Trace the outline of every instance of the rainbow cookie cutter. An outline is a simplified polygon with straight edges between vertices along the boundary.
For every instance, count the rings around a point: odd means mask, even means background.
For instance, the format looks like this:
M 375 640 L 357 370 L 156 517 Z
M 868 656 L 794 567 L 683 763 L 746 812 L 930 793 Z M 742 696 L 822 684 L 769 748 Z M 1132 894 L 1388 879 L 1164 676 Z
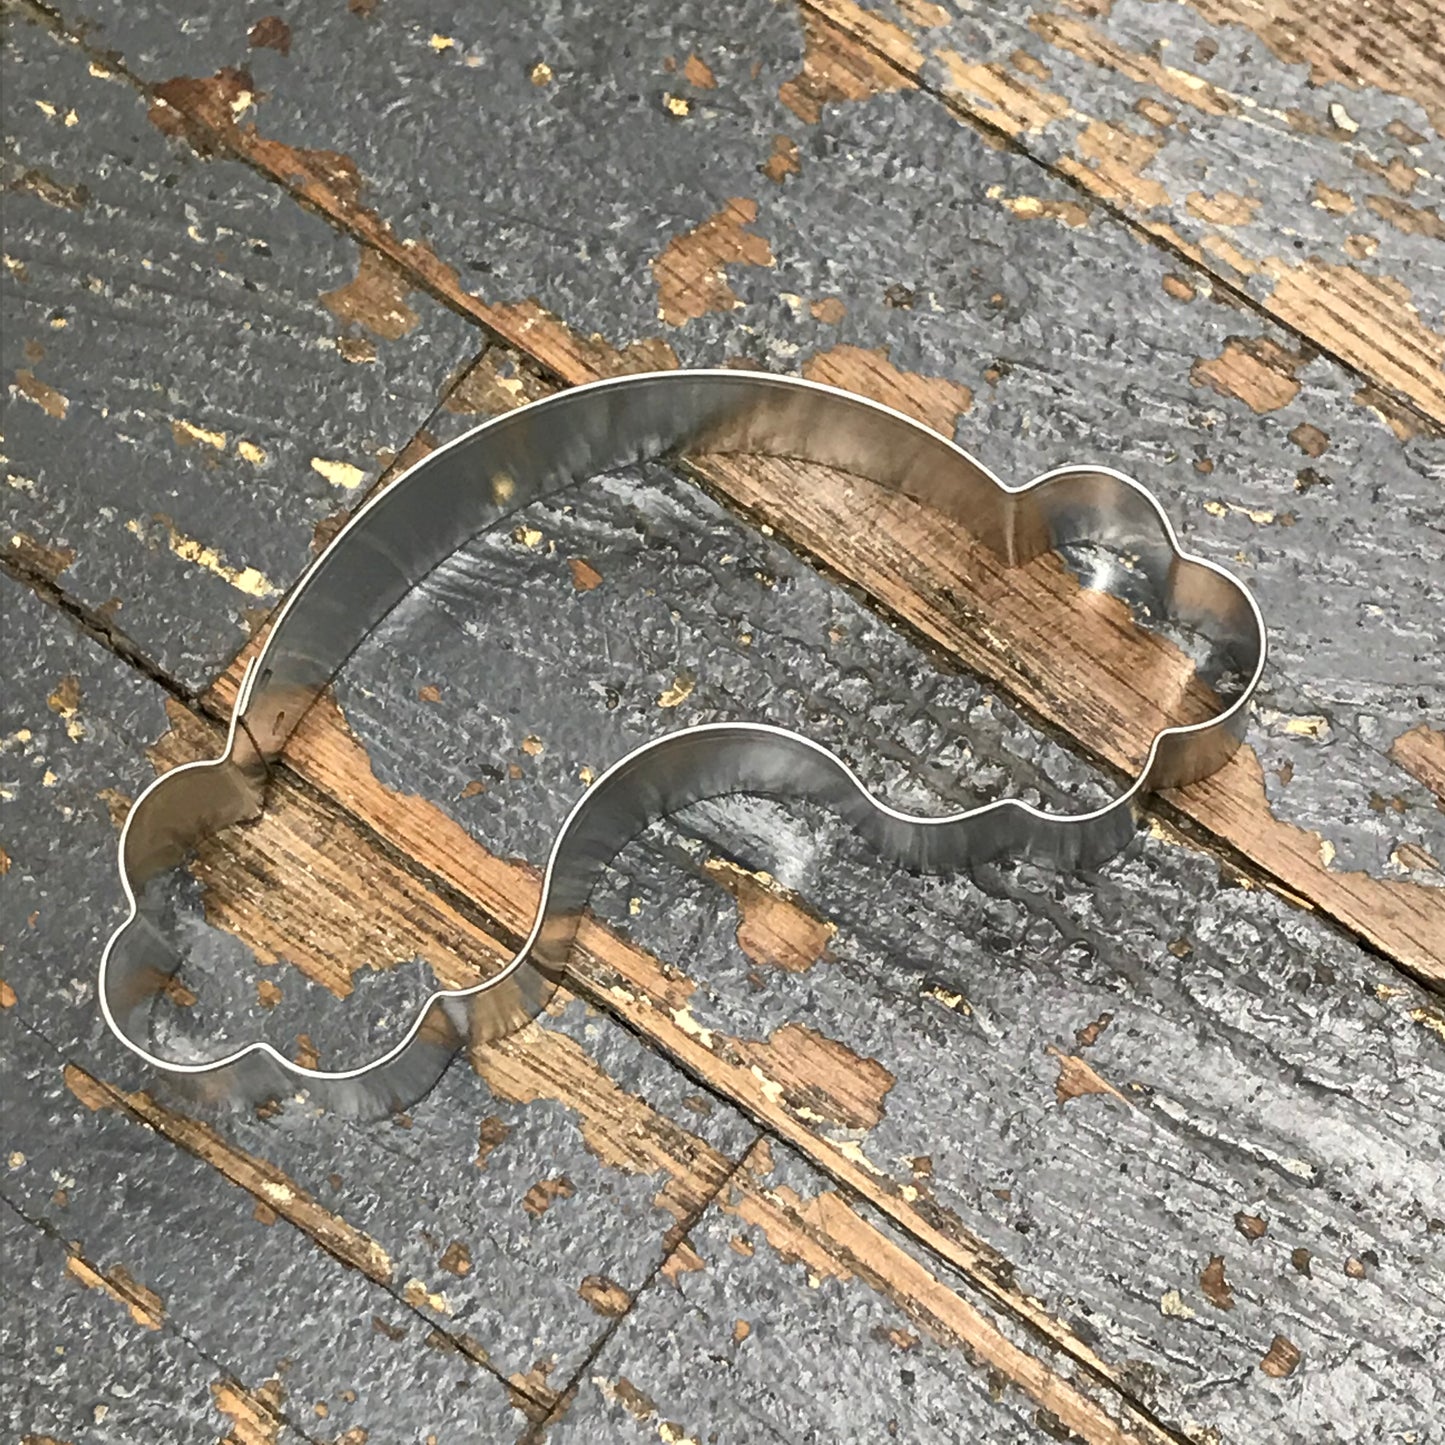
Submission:
M 203 1097 L 253 1104 L 306 1091 L 322 1105 L 361 1115 L 408 1106 L 429 1089 L 459 1049 L 504 1036 L 541 1012 L 564 976 L 588 898 L 604 865 L 651 821 L 700 799 L 737 792 L 812 799 L 836 810 L 887 856 L 920 872 L 965 869 L 998 856 L 1022 856 L 1064 868 L 1094 867 L 1127 844 L 1147 793 L 1196 781 L 1215 771 L 1238 746 L 1267 653 L 1265 625 L 1251 592 L 1229 572 L 1182 549 L 1158 501 L 1136 481 L 1104 467 L 1066 467 L 1011 488 L 950 441 L 898 412 L 842 390 L 794 379 L 736 370 L 680 370 L 623 377 L 565 391 L 484 424 L 436 451 L 362 506 L 299 580 L 243 679 L 222 757 L 179 766 L 155 780 L 136 800 L 120 836 L 120 877 L 131 911 L 109 941 L 100 965 L 99 1000 L 105 1020 L 118 1039 L 152 1068 Z M 1135 780 L 1108 804 L 1087 813 L 1059 815 L 1010 798 L 939 818 L 910 815 L 876 800 L 838 755 L 794 732 L 762 723 L 717 723 L 684 727 L 638 747 L 597 778 L 569 812 L 552 845 L 534 925 L 512 961 L 482 984 L 432 993 L 401 1040 L 368 1064 L 336 1071 L 302 1066 L 260 1040 L 197 1063 L 157 1049 L 150 1041 L 151 1005 L 185 961 L 141 899 L 149 882 L 179 865 L 202 838 L 262 813 L 269 774 L 294 729 L 356 648 L 410 589 L 464 542 L 540 498 L 620 465 L 683 453 L 740 453 L 821 463 L 905 494 L 965 526 L 1008 564 L 1090 543 L 1158 620 L 1187 635 L 1199 675 L 1211 679 L 1220 710 L 1203 721 L 1161 730 Z

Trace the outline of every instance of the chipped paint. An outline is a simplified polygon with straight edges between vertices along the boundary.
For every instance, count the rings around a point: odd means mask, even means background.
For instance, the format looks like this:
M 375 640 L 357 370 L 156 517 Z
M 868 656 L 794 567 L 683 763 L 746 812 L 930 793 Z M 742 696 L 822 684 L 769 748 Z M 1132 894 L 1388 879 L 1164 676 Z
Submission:
M 869 349 L 843 344 L 815 354 L 804 362 L 802 369 L 805 378 L 858 392 L 925 423 L 946 437 L 953 438 L 959 417 L 971 410 L 974 395 L 969 387 L 951 379 L 906 371 L 893 364 L 887 348 Z
M 672 682 L 657 698 L 657 706 L 666 709 L 676 708 L 690 696 L 695 688 L 697 680 L 695 674 L 689 671 L 682 671 L 675 676 Z
M 680 326 L 709 312 L 726 311 L 742 305 L 728 281 L 727 266 L 771 267 L 775 262 L 768 240 L 748 230 L 758 218 L 758 204 L 749 198 L 735 198 L 701 224 L 673 238 L 651 265 L 658 292 L 658 316 L 668 326 Z
M 59 390 L 36 377 L 30 369 L 18 369 L 15 374 L 11 389 L 37 406 L 53 419 L 62 420 L 67 416 L 70 401 Z
M 228 442 L 227 433 L 207 429 L 183 419 L 173 419 L 171 423 L 172 436 L 178 446 L 186 448 L 200 443 L 219 451 L 224 451 Z
M 166 544 L 175 555 L 185 561 L 200 566 L 250 597 L 263 598 L 274 595 L 279 589 L 258 569 L 248 566 L 237 568 L 227 564 L 216 549 L 181 533 L 165 518 L 158 516 L 155 520 L 165 532 Z M 148 542 L 153 529 L 140 519 L 132 519 L 126 523 L 126 531 Z
M 366 481 L 368 475 L 361 468 L 343 460 L 313 456 L 309 462 L 311 469 L 320 475 L 331 485 L 343 490 L 354 491 Z

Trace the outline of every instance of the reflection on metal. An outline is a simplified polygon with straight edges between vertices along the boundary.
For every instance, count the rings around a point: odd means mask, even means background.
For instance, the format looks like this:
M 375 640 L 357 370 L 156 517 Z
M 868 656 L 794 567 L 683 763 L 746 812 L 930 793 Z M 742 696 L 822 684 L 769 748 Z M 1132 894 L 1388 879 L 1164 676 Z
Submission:
M 222 758 L 180 766 L 152 783 L 133 806 L 120 839 L 120 876 L 132 912 L 109 942 L 101 964 L 99 997 L 106 1021 L 121 1041 L 153 1067 L 209 1098 L 255 1103 L 304 1090 L 325 1105 L 360 1114 L 406 1106 L 427 1091 L 459 1048 L 504 1036 L 541 1011 L 562 979 L 591 889 L 605 864 L 652 821 L 697 800 L 740 791 L 818 801 L 834 809 L 891 859 L 919 871 L 959 870 L 1008 854 L 1067 868 L 1095 866 L 1125 846 L 1146 792 L 1196 781 L 1218 768 L 1237 746 L 1266 655 L 1265 627 L 1251 593 L 1227 571 L 1182 550 L 1158 502 L 1137 483 L 1109 469 L 1069 467 L 1010 488 L 954 444 L 897 412 L 834 388 L 763 374 L 721 370 L 641 374 L 576 388 L 486 423 L 434 453 L 362 507 L 299 581 L 244 678 Z M 512 962 L 478 986 L 434 992 L 400 1042 L 371 1063 L 339 1072 L 304 1067 L 259 1041 L 200 1063 L 157 1052 L 148 1042 L 150 1006 L 184 961 L 143 901 L 147 883 L 180 864 L 201 839 L 262 812 L 268 771 L 302 717 L 361 642 L 413 586 L 468 539 L 550 493 L 618 466 L 682 452 L 751 454 L 821 463 L 896 490 L 964 525 L 1010 566 L 1050 550 L 1094 558 L 1089 584 L 1145 598 L 1154 619 L 1187 636 L 1198 674 L 1213 687 L 1219 709 L 1206 720 L 1159 731 L 1136 780 L 1110 803 L 1089 813 L 1059 816 L 1010 798 L 940 818 L 909 815 L 877 801 L 837 755 L 795 733 L 765 724 L 720 723 L 685 727 L 637 748 L 598 778 L 568 814 L 553 843 L 534 926 Z

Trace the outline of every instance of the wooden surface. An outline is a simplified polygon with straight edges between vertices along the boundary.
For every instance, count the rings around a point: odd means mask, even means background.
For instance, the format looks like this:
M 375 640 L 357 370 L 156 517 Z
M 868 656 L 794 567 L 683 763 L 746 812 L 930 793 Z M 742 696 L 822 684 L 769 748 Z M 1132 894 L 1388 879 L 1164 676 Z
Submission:
M 382 0 L 304 7 L 69 0 L 5 8 L 5 689 L 0 734 L 2 1412 L 26 1441 L 868 1440 L 1439 1441 L 1445 1344 L 1445 877 L 1445 281 L 1445 23 L 1425 0 L 1342 11 L 1273 0 L 675 4 L 502 9 Z M 1271 623 L 1272 662 L 1241 754 L 1212 781 L 1158 799 L 1130 850 L 1086 880 L 1000 867 L 969 881 L 893 877 L 829 818 L 743 799 L 691 810 L 632 844 L 598 895 L 569 993 L 525 1034 L 456 1067 L 409 1116 L 365 1127 L 291 1107 L 275 1117 L 204 1116 L 157 1093 L 98 1027 L 93 967 L 120 910 L 112 847 L 128 801 L 157 767 L 214 753 L 246 652 L 289 583 L 367 490 L 480 418 L 591 377 L 642 367 L 732 362 L 790 371 L 866 391 L 956 436 L 1012 480 L 1065 461 L 1104 460 L 1155 487 L 1189 546 L 1245 575 Z M 1075 807 L 1104 797 L 1181 698 L 1177 659 L 1047 563 L 1000 578 L 965 537 L 835 476 L 701 459 L 602 478 L 463 548 L 380 628 L 296 736 L 265 821 L 202 850 L 175 902 L 192 956 L 163 1025 L 206 1041 L 255 1036 L 333 1064 L 374 1048 L 432 982 L 477 978 L 526 930 L 550 833 L 590 774 L 658 729 L 713 717 L 764 717 L 829 741 L 900 805 L 938 809 L 1008 793 Z

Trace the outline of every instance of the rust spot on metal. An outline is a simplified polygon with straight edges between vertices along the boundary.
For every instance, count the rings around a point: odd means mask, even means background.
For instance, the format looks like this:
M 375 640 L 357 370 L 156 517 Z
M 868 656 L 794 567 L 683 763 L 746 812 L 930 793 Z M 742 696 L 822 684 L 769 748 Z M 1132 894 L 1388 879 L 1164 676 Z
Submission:
M 1196 386 L 1209 388 L 1218 394 L 1244 401 L 1257 415 L 1280 409 L 1294 399 L 1301 387 L 1295 375 L 1303 360 L 1302 354 L 1286 349 L 1268 337 L 1249 338 L 1229 337 L 1219 357 L 1197 360 L 1191 369 L 1190 380 Z
M 1275 1378 L 1288 1377 L 1298 1366 L 1302 1357 L 1300 1350 L 1284 1336 L 1277 1334 L 1273 1339 L 1268 1351 L 1261 1361 L 1259 1368 L 1265 1373 Z
M 352 280 L 333 290 L 321 293 L 320 302 L 343 323 L 354 323 L 383 340 L 395 340 L 411 332 L 419 323 L 419 315 L 405 302 L 413 287 L 413 280 L 396 265 L 372 248 L 363 246 L 360 250 L 357 274 Z
M 745 229 L 757 221 L 758 205 L 748 198 L 733 198 L 721 210 L 696 227 L 673 238 L 651 266 L 658 291 L 660 317 L 666 325 L 678 326 L 709 312 L 730 310 L 741 304 L 728 282 L 726 267 L 745 265 L 763 267 L 774 265 L 768 240 Z
M 248 33 L 248 43 L 253 48 L 267 48 L 275 50 L 285 57 L 289 55 L 292 37 L 291 27 L 278 15 L 272 15 L 261 18 L 253 25 Z
M 900 369 L 891 362 L 888 348 L 868 349 L 844 344 L 816 354 L 805 362 L 802 369 L 805 378 L 859 392 L 927 424 L 951 439 L 959 417 L 972 407 L 973 394 L 969 387 L 946 378 L 926 376 Z
M 816 917 L 796 894 L 783 888 L 768 874 L 751 872 L 723 859 L 708 859 L 703 871 L 736 899 L 739 917 L 736 936 L 739 947 L 752 962 L 802 974 L 828 956 L 828 946 L 836 932 L 836 924 Z
M 12 389 L 42 409 L 46 414 L 54 419 L 64 419 L 68 411 L 69 401 L 60 391 L 36 377 L 31 370 L 23 368 L 16 371 Z

